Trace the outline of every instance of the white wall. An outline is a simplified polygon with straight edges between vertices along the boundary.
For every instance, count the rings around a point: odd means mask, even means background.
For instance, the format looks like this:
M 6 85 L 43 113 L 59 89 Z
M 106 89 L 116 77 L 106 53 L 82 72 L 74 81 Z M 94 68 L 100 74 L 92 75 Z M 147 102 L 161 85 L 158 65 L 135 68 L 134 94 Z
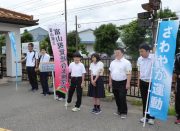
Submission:
M 81 41 L 95 41 L 95 37 L 92 30 L 88 30 L 84 32 L 79 32 L 79 38 L 80 36 Z
M 87 45 L 86 46 L 87 52 L 89 52 L 89 54 L 95 53 L 94 52 L 93 44 L 89 44 Z
M 17 50 L 17 53 L 19 61 L 21 58 L 21 45 L 20 30 L 20 26 L 11 24 L 0 23 L 0 31 L 5 32 L 6 34 L 6 60 L 7 72 L 7 76 L 11 77 L 15 77 L 16 75 L 16 65 L 14 61 L 15 61 L 15 56 L 14 56 L 9 37 L 8 32 L 14 32 L 15 36 L 16 43 L 17 47 L 16 46 Z M 22 76 L 22 68 L 21 64 L 18 64 L 18 76 Z

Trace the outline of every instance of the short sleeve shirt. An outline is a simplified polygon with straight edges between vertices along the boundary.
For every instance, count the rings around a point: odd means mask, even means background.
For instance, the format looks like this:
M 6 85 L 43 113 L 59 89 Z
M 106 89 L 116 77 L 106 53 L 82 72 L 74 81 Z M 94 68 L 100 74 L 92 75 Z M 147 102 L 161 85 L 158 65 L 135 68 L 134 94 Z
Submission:
M 82 77 L 82 75 L 86 73 L 86 71 L 84 66 L 81 62 L 77 64 L 75 62 L 71 62 L 73 63 L 70 63 L 69 68 L 69 72 L 70 72 L 72 77 Z
M 140 79 L 142 80 L 149 81 L 150 79 L 151 71 L 153 63 L 154 58 L 154 54 L 148 54 L 150 55 L 146 58 L 143 58 L 142 56 L 138 58 L 137 64 L 138 68 L 138 70 L 140 73 Z
M 42 55 L 40 60 L 40 64 L 42 62 L 49 62 L 50 58 L 50 57 L 47 53 L 43 55 Z
M 131 64 L 127 59 L 123 58 L 122 58 L 119 60 L 116 59 L 112 61 L 109 68 L 110 72 L 110 73 L 112 80 L 118 81 L 122 81 L 127 79 L 127 75 L 130 74 L 131 74 L 132 68 Z
M 35 67 L 35 61 L 38 60 L 38 52 L 34 51 L 29 52 L 31 51 L 27 52 L 27 56 L 25 57 L 26 61 L 26 66 L 29 67 Z
M 104 64 L 100 61 L 96 63 L 91 63 L 90 66 L 89 70 L 90 70 L 92 75 L 94 76 L 98 75 L 102 76 L 104 71 Z

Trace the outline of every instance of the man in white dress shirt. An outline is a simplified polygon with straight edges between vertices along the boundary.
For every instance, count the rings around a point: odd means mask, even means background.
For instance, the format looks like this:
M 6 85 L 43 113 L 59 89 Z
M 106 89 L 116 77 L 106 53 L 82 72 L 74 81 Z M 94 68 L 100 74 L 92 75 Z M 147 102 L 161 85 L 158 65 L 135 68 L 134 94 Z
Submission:
M 22 62 L 26 61 L 26 68 L 29 80 L 30 83 L 32 88 L 31 87 L 31 91 L 33 91 L 33 92 L 37 90 L 38 90 L 38 86 L 37 75 L 36 70 L 38 70 L 38 52 L 34 51 L 33 49 L 34 45 L 33 43 L 29 43 L 28 46 L 28 52 L 26 53 L 26 57 L 23 59 L 19 61 L 18 62 L 18 63 L 22 63 Z
M 130 86 L 131 76 L 132 67 L 130 62 L 126 59 L 124 57 L 124 50 L 121 48 L 117 48 L 115 51 L 115 60 L 114 60 L 111 62 L 109 70 L 110 70 L 109 83 L 110 87 L 112 87 L 113 93 L 115 97 L 117 108 L 117 113 L 114 114 L 119 115 L 120 115 L 122 119 L 125 119 L 128 112 L 127 104 L 126 100 L 127 88 L 128 90 Z
M 143 117 L 145 114 L 146 105 L 147 99 L 148 91 L 150 82 L 151 72 L 154 56 L 153 54 L 150 54 L 150 49 L 149 45 L 145 44 L 141 44 L 139 48 L 140 56 L 138 59 L 137 63 L 138 69 L 138 87 L 140 87 L 141 97 L 142 97 L 143 109 Z M 147 116 L 146 121 L 151 125 L 155 124 L 154 123 L 154 120 L 155 118 L 151 116 L 148 113 Z M 145 118 L 144 117 L 139 121 L 143 123 Z

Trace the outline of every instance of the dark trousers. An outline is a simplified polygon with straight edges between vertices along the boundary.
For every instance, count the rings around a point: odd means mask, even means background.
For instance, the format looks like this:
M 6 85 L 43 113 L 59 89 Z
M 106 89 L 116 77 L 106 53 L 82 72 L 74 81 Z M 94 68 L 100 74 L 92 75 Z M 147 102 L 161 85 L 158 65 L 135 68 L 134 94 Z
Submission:
M 140 89 L 141 95 L 143 106 L 143 117 L 145 114 L 145 112 L 147 100 L 148 90 L 149 86 L 149 82 L 147 82 L 140 80 Z M 151 116 L 148 114 L 147 114 L 146 118 L 149 119 L 155 119 L 155 118 Z
M 180 78 L 178 78 L 177 81 L 177 90 L 175 100 L 175 108 L 177 116 L 177 119 L 180 119 Z
M 128 110 L 127 106 L 126 97 L 127 92 L 126 85 L 127 80 L 121 81 L 114 81 L 113 79 L 112 83 L 113 93 L 115 98 L 116 104 L 118 109 L 117 109 L 120 114 L 127 114 Z
M 43 92 L 43 94 L 48 94 L 49 93 L 48 80 L 48 72 L 40 72 L 40 81 L 42 86 Z
M 31 84 L 32 90 L 35 90 L 36 89 L 37 91 L 38 87 L 37 77 L 37 73 L 35 71 L 35 67 L 26 67 L 27 72 L 30 84 Z
M 72 77 L 71 80 L 71 85 L 68 92 L 68 98 L 67 102 L 70 103 L 71 103 L 72 99 L 75 89 L 76 89 L 77 97 L 77 99 L 75 107 L 79 108 L 81 106 L 82 96 L 82 86 L 81 88 L 82 81 L 82 77 Z

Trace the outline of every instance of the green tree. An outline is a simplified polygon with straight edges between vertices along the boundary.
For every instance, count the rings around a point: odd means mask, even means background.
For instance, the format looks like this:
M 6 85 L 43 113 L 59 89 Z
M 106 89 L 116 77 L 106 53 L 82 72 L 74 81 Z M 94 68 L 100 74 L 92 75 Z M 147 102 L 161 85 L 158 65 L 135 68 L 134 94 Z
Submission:
M 123 25 L 119 27 L 120 31 L 120 37 L 123 43 L 125 44 L 127 53 L 129 55 L 133 57 L 131 58 L 137 58 L 139 55 L 138 49 L 140 44 L 144 42 L 146 39 L 146 30 L 138 26 L 138 24 L 137 20 L 135 20 L 126 25 Z
M 67 47 L 68 57 L 72 57 L 73 53 L 76 52 L 76 31 L 72 31 L 68 33 L 67 36 Z M 88 55 L 88 53 L 86 49 L 85 44 L 80 43 L 80 38 L 78 35 L 78 47 L 77 45 L 78 50 L 79 50 L 84 54 Z
M 52 53 L 52 49 L 49 36 L 48 34 L 40 43 L 40 49 L 45 48 L 50 55 L 54 54 Z
M 76 31 L 72 31 L 68 33 L 67 36 L 67 53 L 68 57 L 72 57 L 73 53 L 76 52 Z M 78 45 L 80 43 L 80 39 L 78 36 Z
M 162 10 L 162 9 L 158 11 L 157 17 L 161 19 L 165 18 L 169 18 L 173 17 L 175 20 L 177 17 L 176 13 L 171 11 L 169 8 L 165 8 L 165 9 Z
M 98 28 L 95 29 L 94 34 L 96 38 L 95 44 L 94 47 L 95 51 L 99 53 L 107 53 L 110 57 L 113 53 L 113 50 L 119 45 L 115 42 L 117 41 L 119 37 L 119 33 L 117 28 L 116 25 L 110 24 L 104 24 L 102 25 Z
M 32 42 L 33 41 L 33 37 L 32 34 L 31 34 L 25 29 L 21 37 L 21 42 L 23 43 L 28 42 Z

